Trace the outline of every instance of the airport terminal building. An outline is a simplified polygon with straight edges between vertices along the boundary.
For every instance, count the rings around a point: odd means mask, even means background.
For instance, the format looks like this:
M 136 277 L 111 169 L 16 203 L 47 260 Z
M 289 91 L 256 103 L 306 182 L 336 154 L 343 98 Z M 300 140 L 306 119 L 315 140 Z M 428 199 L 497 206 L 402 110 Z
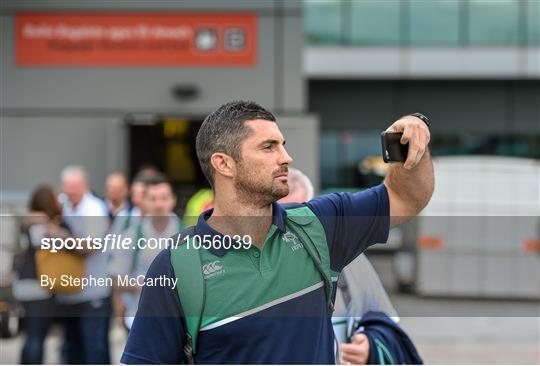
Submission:
M 433 154 L 486 154 L 540 158 L 540 4 L 536 1 L 452 1 L 438 2 L 412 1 L 170 1 L 49 1 L 23 0 L 3 2 L 1 10 L 1 188 L 3 202 L 25 202 L 29 191 L 40 182 L 58 185 L 58 174 L 65 165 L 80 164 L 88 167 L 93 190 L 102 194 L 105 175 L 116 169 L 132 176 L 140 165 L 154 164 L 174 180 L 180 198 L 189 196 L 206 181 L 199 169 L 194 150 L 194 137 L 203 118 L 222 103 L 236 99 L 250 99 L 258 102 L 277 114 L 296 165 L 313 179 L 317 188 L 356 187 L 366 184 L 357 170 L 360 160 L 380 153 L 378 134 L 401 115 L 419 111 L 432 118 Z

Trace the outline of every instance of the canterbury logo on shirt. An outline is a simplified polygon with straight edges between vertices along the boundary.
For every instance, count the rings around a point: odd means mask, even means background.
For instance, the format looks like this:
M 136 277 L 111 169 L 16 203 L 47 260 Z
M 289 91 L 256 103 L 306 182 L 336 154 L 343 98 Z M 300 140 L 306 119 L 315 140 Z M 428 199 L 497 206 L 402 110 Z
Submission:
M 203 265 L 202 267 L 202 271 L 204 279 L 210 278 L 215 276 L 218 275 L 225 273 L 225 271 L 219 260 L 217 260 Z

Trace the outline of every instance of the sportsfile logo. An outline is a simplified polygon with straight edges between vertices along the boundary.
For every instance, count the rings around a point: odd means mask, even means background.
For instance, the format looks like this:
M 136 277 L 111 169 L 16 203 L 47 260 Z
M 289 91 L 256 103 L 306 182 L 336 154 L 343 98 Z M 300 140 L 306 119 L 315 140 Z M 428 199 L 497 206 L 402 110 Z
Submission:
M 203 277 L 205 279 L 211 278 L 221 274 L 225 273 L 225 271 L 219 260 L 217 260 L 203 265 L 202 267 Z
M 283 236 L 283 240 L 290 245 L 290 248 L 294 251 L 301 249 L 303 246 L 299 241 L 298 237 L 293 233 L 289 231 L 287 231 Z

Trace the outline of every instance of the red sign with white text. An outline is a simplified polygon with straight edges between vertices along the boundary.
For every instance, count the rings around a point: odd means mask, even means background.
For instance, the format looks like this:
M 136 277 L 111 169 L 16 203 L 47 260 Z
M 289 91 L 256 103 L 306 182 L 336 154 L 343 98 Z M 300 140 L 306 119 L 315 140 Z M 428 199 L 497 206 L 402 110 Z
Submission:
M 257 19 L 255 14 L 246 13 L 55 13 L 19 13 L 15 15 L 16 38 L 16 65 L 21 66 L 182 66 L 248 67 L 255 65 L 257 60 Z

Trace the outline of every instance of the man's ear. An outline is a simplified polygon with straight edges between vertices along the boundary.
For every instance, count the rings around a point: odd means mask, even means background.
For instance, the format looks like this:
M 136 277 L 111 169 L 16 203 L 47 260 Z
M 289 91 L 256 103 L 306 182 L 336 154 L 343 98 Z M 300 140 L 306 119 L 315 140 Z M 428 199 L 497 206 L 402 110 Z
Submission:
M 224 153 L 218 153 L 220 152 L 212 154 L 211 159 L 211 163 L 217 174 L 219 174 L 229 178 L 233 177 L 236 168 L 235 163 L 232 157 Z

